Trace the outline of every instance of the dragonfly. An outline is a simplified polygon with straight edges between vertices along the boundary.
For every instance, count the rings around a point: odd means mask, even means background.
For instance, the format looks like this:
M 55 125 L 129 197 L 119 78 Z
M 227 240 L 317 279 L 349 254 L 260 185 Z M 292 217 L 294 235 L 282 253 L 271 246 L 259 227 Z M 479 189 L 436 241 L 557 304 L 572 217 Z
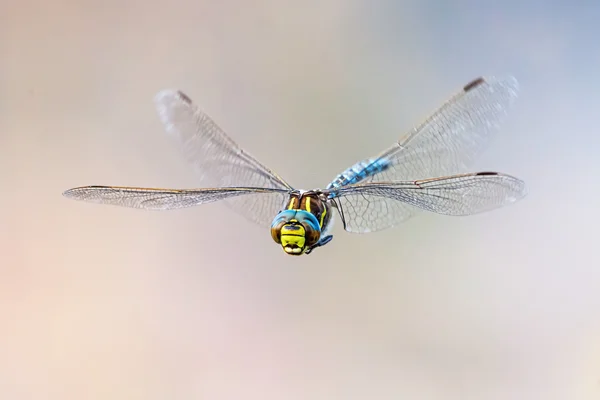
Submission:
M 151 210 L 174 210 L 220 201 L 238 214 L 270 231 L 272 239 L 289 255 L 297 256 L 307 254 L 331 241 L 334 218 L 338 215 L 345 231 L 355 233 L 375 232 L 394 227 L 423 211 L 450 216 L 473 215 L 502 207 L 522 199 L 527 193 L 525 182 L 513 176 L 497 172 L 468 172 L 476 158 L 487 148 L 518 94 L 518 82 L 513 76 L 502 77 L 480 77 L 467 84 L 427 118 L 378 155 L 358 162 L 339 174 L 323 189 L 302 190 L 294 188 L 280 176 L 243 149 L 184 93 L 178 90 L 162 90 L 153 98 L 159 117 L 169 137 L 173 139 L 180 152 L 197 173 L 203 187 L 192 189 L 175 189 L 111 186 L 86 186 L 69 189 L 62 194 L 74 200 Z

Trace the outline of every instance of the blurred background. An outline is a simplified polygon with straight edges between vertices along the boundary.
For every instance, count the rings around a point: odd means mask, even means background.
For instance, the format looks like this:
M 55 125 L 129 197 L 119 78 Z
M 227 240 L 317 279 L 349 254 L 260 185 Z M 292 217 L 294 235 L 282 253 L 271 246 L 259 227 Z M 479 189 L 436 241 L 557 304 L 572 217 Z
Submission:
M 600 263 L 596 252 L 600 215 L 598 107 L 600 100 L 599 2 L 531 1 L 480 2 L 327 0 L 298 2 L 225 0 L 156 2 L 4 0 L 0 5 L 0 303 L 0 400 L 42 399 L 313 399 L 600 399 Z M 348 234 L 337 224 L 333 242 L 308 257 L 287 257 L 265 232 L 220 204 L 160 213 L 73 202 L 60 196 L 69 187 L 94 184 L 195 188 L 196 178 L 164 133 L 151 100 L 162 88 L 181 88 L 247 150 L 299 188 L 324 187 L 342 169 L 385 148 L 473 78 L 510 73 L 520 79 L 521 94 L 500 134 L 473 170 L 497 170 L 525 179 L 531 193 L 521 203 L 467 219 L 422 214 L 397 228 L 367 235 Z

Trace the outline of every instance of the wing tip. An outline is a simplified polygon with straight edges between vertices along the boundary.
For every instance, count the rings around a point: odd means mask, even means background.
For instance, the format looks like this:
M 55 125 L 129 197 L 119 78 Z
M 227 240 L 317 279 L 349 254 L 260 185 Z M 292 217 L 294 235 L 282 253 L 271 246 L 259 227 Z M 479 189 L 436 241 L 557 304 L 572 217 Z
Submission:
M 515 195 L 510 198 L 510 202 L 514 203 L 522 199 L 528 195 L 528 188 L 526 184 L 523 180 L 511 175 L 502 173 L 490 172 L 481 172 L 476 175 L 494 175 L 498 176 L 503 179 L 511 182 L 513 186 L 512 190 Z
M 479 77 L 468 83 L 463 87 L 463 91 L 466 92 L 468 92 L 477 87 L 481 85 L 486 82 L 485 78 L 481 77 Z
M 521 200 L 528 195 L 528 189 L 526 184 L 523 180 L 511 175 L 503 173 L 490 171 L 483 171 L 472 174 L 475 176 L 493 176 L 497 177 L 501 181 L 506 182 L 510 185 L 511 191 L 513 195 L 507 198 L 509 203 L 514 203 Z
M 95 189 L 102 188 L 107 188 L 107 186 L 97 185 L 92 185 L 90 186 L 84 186 L 71 188 L 64 191 L 63 191 L 62 195 L 67 198 L 78 200 L 80 199 L 80 197 L 81 193 L 88 192 Z
M 488 77 L 481 76 L 477 78 L 466 84 L 463 88 L 463 90 L 465 93 L 477 88 L 485 84 L 491 85 L 494 84 L 499 84 L 509 89 L 511 93 L 516 95 L 516 93 L 519 89 L 519 82 L 514 76 L 510 75 L 500 77 L 492 76 L 486 76 Z
M 62 195 L 67 198 L 75 198 L 77 193 L 78 192 L 83 188 L 81 187 L 74 187 L 76 188 L 71 188 L 66 190 L 62 192 Z
M 519 180 L 521 187 L 519 192 L 519 196 L 516 200 L 520 200 L 528 196 L 529 192 L 528 187 L 523 180 Z
M 71 200 L 80 201 L 85 200 L 85 196 L 82 191 L 83 188 L 72 188 L 64 191 L 62 194 L 63 197 Z
M 512 97 L 517 97 L 520 88 L 518 80 L 513 76 L 511 75 L 507 75 L 505 76 L 500 78 L 496 78 L 496 80 L 499 84 L 503 86 L 511 96 Z
M 190 97 L 184 93 L 180 90 L 176 89 L 165 89 L 160 91 L 155 95 L 154 100 L 156 104 L 162 104 L 168 101 L 172 101 L 177 100 L 183 102 L 187 104 L 191 104 L 193 103 Z

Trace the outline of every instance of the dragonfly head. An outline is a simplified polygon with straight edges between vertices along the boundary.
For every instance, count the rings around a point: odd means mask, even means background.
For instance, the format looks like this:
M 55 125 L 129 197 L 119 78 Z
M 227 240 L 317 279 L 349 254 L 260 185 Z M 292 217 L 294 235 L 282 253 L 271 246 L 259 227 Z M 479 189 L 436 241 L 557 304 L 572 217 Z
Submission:
M 320 226 L 315 216 L 307 211 L 299 210 L 284 210 L 275 217 L 271 226 L 271 234 L 274 241 L 282 246 L 283 250 L 288 254 L 293 255 L 301 255 L 309 248 L 316 244 L 320 238 L 321 230 Z

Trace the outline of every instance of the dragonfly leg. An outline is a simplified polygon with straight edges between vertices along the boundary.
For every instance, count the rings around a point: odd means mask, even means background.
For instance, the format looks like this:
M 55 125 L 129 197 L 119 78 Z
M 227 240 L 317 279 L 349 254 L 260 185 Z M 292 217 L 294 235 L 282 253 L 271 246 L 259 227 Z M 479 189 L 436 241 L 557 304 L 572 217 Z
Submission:
M 310 254 L 315 248 L 323 246 L 331 241 L 333 237 L 333 235 L 327 235 L 322 238 L 313 246 L 309 248 L 305 251 L 305 254 Z

